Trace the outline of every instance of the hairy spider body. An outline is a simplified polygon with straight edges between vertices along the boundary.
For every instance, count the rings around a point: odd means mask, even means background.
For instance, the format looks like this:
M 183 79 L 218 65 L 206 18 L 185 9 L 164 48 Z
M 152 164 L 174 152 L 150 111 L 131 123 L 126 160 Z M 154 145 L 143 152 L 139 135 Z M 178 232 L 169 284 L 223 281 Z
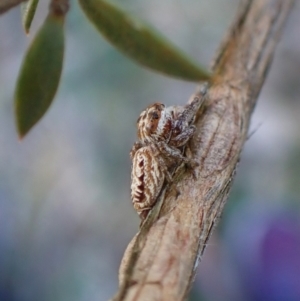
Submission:
M 154 103 L 146 108 L 140 115 L 137 121 L 138 133 L 138 139 L 144 144 L 168 139 L 172 129 L 173 124 L 172 123 L 172 117 L 168 109 L 166 109 L 165 105 L 161 103 Z
M 151 209 L 161 189 L 165 179 L 165 168 L 157 158 L 156 156 L 157 154 L 151 145 L 150 145 L 139 148 L 136 152 L 134 158 L 132 167 L 131 182 L 131 198 L 135 209 L 139 214 L 143 211 Z
M 175 106 L 165 107 L 165 105 L 160 103 L 155 103 L 147 107 L 140 115 L 137 121 L 138 135 L 138 141 L 134 144 L 130 153 L 132 161 L 131 186 L 131 196 L 134 207 L 141 216 L 145 216 L 141 212 L 148 212 L 154 205 L 165 180 L 171 183 L 172 179 L 171 173 L 176 166 L 183 162 L 188 163 L 191 161 L 183 155 L 186 144 L 195 132 L 195 127 L 193 123 L 197 112 L 202 102 L 197 96 L 191 103 L 185 106 Z

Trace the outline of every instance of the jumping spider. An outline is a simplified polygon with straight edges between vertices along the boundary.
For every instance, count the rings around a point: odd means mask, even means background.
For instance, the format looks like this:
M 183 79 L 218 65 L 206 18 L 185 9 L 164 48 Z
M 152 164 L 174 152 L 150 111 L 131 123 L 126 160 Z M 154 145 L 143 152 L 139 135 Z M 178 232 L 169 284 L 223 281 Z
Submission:
M 196 130 L 193 124 L 197 112 L 202 103 L 202 99 L 195 97 L 191 103 L 185 106 L 174 106 L 166 107 L 161 103 L 155 103 L 147 107 L 140 115 L 137 121 L 138 135 L 138 141 L 134 144 L 130 153 L 132 161 L 131 186 L 131 196 L 134 207 L 141 216 L 144 211 L 148 212 L 154 205 L 165 180 L 171 183 L 172 179 L 170 170 L 172 170 L 183 162 L 190 164 L 191 160 L 183 155 L 185 146 Z

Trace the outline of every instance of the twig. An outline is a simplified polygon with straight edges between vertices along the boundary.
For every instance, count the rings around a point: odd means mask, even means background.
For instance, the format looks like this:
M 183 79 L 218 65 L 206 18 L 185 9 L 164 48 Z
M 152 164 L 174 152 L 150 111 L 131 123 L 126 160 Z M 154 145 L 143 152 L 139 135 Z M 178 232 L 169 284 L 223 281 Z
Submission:
M 133 239 L 126 250 L 120 269 L 120 288 L 113 301 L 183 301 L 187 296 L 199 261 L 214 227 L 217 223 L 227 199 L 243 145 L 246 140 L 251 114 L 271 63 L 275 48 L 285 21 L 293 4 L 293 0 L 248 0 L 242 2 L 232 27 L 222 45 L 213 65 L 214 79 L 205 96 L 205 108 L 196 121 L 197 131 L 190 144 L 191 155 L 200 164 L 192 171 L 186 169 L 176 182 L 163 190 L 156 205 L 139 232 Z

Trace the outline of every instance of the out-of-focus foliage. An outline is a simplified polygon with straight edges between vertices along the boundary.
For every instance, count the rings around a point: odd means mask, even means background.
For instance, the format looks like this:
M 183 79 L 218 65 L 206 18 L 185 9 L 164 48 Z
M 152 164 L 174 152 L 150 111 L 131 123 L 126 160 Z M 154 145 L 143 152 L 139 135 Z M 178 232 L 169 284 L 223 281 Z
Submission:
M 25 33 L 28 34 L 30 30 L 31 24 L 34 17 L 39 0 L 29 0 L 21 4 L 22 22 Z
M 58 16 L 50 13 L 39 31 L 35 37 L 24 58 L 17 83 L 15 95 L 15 105 L 18 133 L 21 138 L 40 120 L 51 104 L 58 87 L 62 70 L 64 53 L 64 15 Z
M 20 13 L 18 7 L 1 16 L 0 25 L 0 179 L 0 300 L 21 301 L 80 301 L 109 300 L 117 290 L 118 267 L 125 248 L 138 229 L 139 221 L 130 201 L 130 166 L 129 151 L 136 138 L 135 122 L 141 111 L 150 103 L 160 101 L 168 105 L 185 103 L 194 91 L 195 84 L 175 80 L 148 71 L 127 60 L 101 38 L 84 18 L 74 0 L 66 22 L 67 38 L 63 75 L 64 81 L 57 93 L 55 105 L 50 107 L 49 112 L 21 143 L 16 139 L 12 97 L 19 68 L 29 40 L 21 30 Z M 226 211 L 208 244 L 198 271 L 190 301 L 265 300 L 258 297 L 270 292 L 268 301 L 277 301 L 275 288 L 284 291 L 286 296 L 296 296 L 293 284 L 298 275 L 290 266 L 297 267 L 299 256 L 297 252 L 300 188 L 300 138 L 299 134 L 300 94 L 300 42 L 298 38 L 300 9 L 298 1 L 285 28 L 252 119 L 252 128 L 255 132 L 245 145 L 231 196 L 226 206 Z M 131 12 L 154 24 L 190 55 L 206 63 L 211 59 L 234 15 L 239 0 L 224 1 L 220 0 L 205 1 L 189 0 L 164 1 L 158 0 L 147 1 L 126 0 L 120 2 Z M 48 10 L 48 1 L 40 1 L 31 29 L 30 39 L 42 25 Z M 204 48 L 199 53 L 199 44 L 205 44 Z M 275 279 L 279 275 L 285 275 L 285 278 Z
M 46 112 L 52 102 L 59 83 L 63 63 L 64 41 L 63 26 L 65 15 L 69 7 L 69 0 L 51 0 L 49 7 L 49 15 L 38 33 L 24 58 L 16 88 L 16 115 L 18 131 L 21 138 L 37 123 Z M 164 37 L 140 21 L 132 17 L 107 1 L 97 0 L 79 0 L 81 7 L 89 19 L 112 44 L 134 60 L 154 70 L 182 79 L 193 81 L 210 80 L 210 74 L 172 44 Z M 28 33 L 38 5 L 38 0 L 29 0 L 22 5 L 22 19 L 24 30 Z
M 207 70 L 198 66 L 196 62 L 183 53 L 164 37 L 148 25 L 141 21 L 127 14 L 114 5 L 107 1 L 97 0 L 79 0 L 81 6 L 87 16 L 90 20 L 106 39 L 122 52 L 141 64 L 152 69 L 171 76 L 182 79 L 199 82 L 200 81 L 209 80 L 210 76 Z

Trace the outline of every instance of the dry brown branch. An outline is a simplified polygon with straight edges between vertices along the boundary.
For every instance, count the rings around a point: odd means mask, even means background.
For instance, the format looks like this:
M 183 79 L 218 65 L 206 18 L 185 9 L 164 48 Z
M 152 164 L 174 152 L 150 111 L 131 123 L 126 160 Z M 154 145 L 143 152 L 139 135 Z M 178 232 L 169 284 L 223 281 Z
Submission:
M 16 6 L 23 2 L 28 1 L 26 0 L 1 0 L 0 3 L 0 14 L 4 13 L 15 6 Z
M 197 131 L 190 144 L 190 153 L 200 164 L 193 172 L 184 169 L 171 186 L 163 189 L 157 203 L 139 232 L 133 239 L 126 250 L 120 269 L 120 288 L 113 301 L 152 301 L 156 300 L 169 301 L 185 300 L 190 288 L 198 262 L 202 255 L 208 240 L 221 214 L 229 192 L 243 145 L 247 138 L 250 117 L 269 68 L 278 39 L 284 23 L 293 4 L 293 0 L 250 0 L 242 2 L 240 9 L 213 65 L 214 79 L 210 86 L 202 87 L 199 93 L 205 95 L 205 108 L 196 121 Z

